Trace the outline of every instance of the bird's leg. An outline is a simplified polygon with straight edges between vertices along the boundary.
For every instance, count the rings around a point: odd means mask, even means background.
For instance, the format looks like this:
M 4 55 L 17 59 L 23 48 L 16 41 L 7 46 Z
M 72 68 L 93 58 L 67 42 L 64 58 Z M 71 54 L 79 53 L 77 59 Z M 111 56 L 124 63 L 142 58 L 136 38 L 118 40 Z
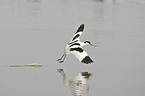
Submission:
M 66 55 L 64 55 L 64 57 L 62 61 L 59 61 L 59 63 L 65 62 L 64 61 L 66 57 Z
M 63 53 L 62 57 L 57 60 L 58 61 L 60 61 L 64 56 L 64 55 Z

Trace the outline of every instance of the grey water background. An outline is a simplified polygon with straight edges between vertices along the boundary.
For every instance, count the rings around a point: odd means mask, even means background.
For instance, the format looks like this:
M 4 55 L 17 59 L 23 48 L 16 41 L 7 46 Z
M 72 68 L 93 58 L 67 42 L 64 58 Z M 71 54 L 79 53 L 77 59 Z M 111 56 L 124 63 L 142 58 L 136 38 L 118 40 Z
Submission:
M 63 69 L 68 78 L 74 78 L 78 73 L 83 72 L 88 72 L 93 74 L 88 80 L 89 88 L 89 92 L 87 96 L 145 96 L 145 24 L 145 0 L 0 0 L 0 96 L 71 96 L 71 92 L 65 88 L 62 77 L 56 69 Z M 90 65 L 85 65 L 81 63 L 72 55 L 67 56 L 65 62 L 61 64 L 58 63 L 57 60 L 63 53 L 64 48 L 67 42 L 71 39 L 78 27 L 82 23 L 86 23 L 84 32 L 81 38 L 82 41 L 89 40 L 98 47 L 87 46 L 84 48 L 88 53 L 93 60 L 94 60 L 94 64 Z M 27 67 L 7 67 L 12 64 L 16 65 L 27 64 L 35 62 L 36 61 L 44 66 L 39 68 Z

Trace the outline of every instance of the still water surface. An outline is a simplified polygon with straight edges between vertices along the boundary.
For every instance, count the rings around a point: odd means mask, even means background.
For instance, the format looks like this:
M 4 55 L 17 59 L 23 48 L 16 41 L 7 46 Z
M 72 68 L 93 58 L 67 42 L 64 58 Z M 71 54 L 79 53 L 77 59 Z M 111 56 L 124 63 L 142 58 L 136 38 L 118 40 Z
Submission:
M 145 96 L 145 50 L 145 4 L 145 0 L 73 0 L 5 0 L 0 0 L 0 71 L 0 96 Z M 91 65 L 85 65 L 80 63 L 74 56 L 70 55 L 68 56 L 63 64 L 60 64 L 56 61 L 63 53 L 64 48 L 66 44 L 70 40 L 80 24 L 86 23 L 84 32 L 81 38 L 82 40 L 89 40 L 98 47 L 94 47 L 88 46 L 84 48 L 88 53 L 95 63 Z M 32 66 L 28 67 L 23 66 L 21 67 L 8 67 L 11 65 L 21 65 L 30 64 L 36 62 L 42 64 L 42 67 L 36 67 Z

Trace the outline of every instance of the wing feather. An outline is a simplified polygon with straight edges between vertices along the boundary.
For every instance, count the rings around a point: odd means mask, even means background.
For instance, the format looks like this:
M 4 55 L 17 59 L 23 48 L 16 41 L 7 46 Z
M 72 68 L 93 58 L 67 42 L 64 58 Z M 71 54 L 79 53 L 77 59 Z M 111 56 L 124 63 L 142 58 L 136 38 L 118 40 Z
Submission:
M 81 24 L 77 30 L 71 41 L 71 42 L 77 40 L 81 40 L 79 39 L 81 35 L 83 32 L 84 28 L 84 24 Z
M 77 51 L 71 51 L 71 55 L 72 54 L 81 62 L 83 59 L 84 58 L 89 55 L 86 53 L 88 52 L 84 51 L 81 53 Z
M 74 55 L 80 62 L 88 64 L 89 63 L 93 63 L 93 61 L 88 55 L 86 51 L 79 47 L 75 48 L 71 48 L 70 50 L 71 52 L 70 53 Z

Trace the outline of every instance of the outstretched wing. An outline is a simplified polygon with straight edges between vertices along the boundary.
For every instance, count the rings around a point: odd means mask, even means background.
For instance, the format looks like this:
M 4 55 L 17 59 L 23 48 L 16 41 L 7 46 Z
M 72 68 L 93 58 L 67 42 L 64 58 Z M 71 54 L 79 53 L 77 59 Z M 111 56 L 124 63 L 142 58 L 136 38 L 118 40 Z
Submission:
M 83 32 L 84 28 L 84 24 L 81 24 L 79 28 L 77 30 L 71 41 L 81 40 L 79 38 Z
M 86 64 L 91 63 L 93 63 L 93 60 L 88 56 L 87 52 L 80 47 L 76 47 L 74 48 L 70 48 L 71 53 L 70 51 L 70 53 L 74 55 L 79 61 Z

